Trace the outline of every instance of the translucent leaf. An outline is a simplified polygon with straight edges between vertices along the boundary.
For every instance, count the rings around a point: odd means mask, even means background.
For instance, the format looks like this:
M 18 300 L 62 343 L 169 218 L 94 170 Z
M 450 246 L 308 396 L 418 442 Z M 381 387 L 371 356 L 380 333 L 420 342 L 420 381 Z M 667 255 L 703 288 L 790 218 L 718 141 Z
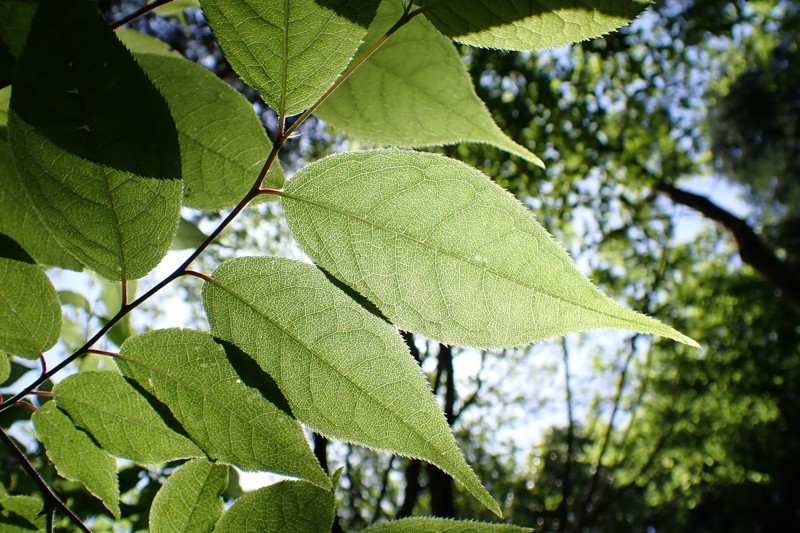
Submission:
M 87 299 L 82 295 L 76 292 L 67 290 L 62 290 L 57 293 L 60 302 L 64 305 L 70 305 L 87 313 L 91 313 L 91 305 Z
M 360 141 L 399 147 L 416 147 L 471 142 L 492 144 L 539 166 L 544 166 L 538 157 L 506 136 L 495 123 L 489 111 L 476 94 L 469 74 L 460 55 L 451 41 L 442 35 L 423 17 L 418 16 L 399 30 L 340 87 L 332 94 L 318 110 L 319 116 Z M 359 52 L 363 53 L 401 17 L 403 11 L 400 2 L 384 0 Z
M 595 1 L 575 0 L 534 1 L 528 0 L 446 0 L 424 0 L 417 3 L 432 5 L 426 15 L 442 33 L 461 43 L 479 47 L 513 50 L 536 50 L 556 47 L 601 36 L 626 25 L 652 3 L 648 0 L 599 0 Z
M 186 59 L 137 53 L 136 58 L 169 104 L 179 135 L 183 168 L 185 205 L 199 209 L 216 210 L 233 207 L 246 195 L 256 180 L 271 149 L 271 144 L 259 119 L 249 102 L 231 87 L 208 70 Z M 266 187 L 281 188 L 285 179 L 278 163 L 272 166 L 265 181 Z
M 237 500 L 218 522 L 214 533 L 239 533 L 243 531 L 282 531 L 302 533 L 329 533 L 334 519 L 334 496 L 332 492 L 302 481 L 284 481 L 245 494 Z
M 302 169 L 288 184 L 283 199 L 288 225 L 305 252 L 319 265 L 369 299 L 397 326 L 449 344 L 483 347 L 512 347 L 567 333 L 602 328 L 621 328 L 657 334 L 693 345 L 694 341 L 657 321 L 624 308 L 601 293 L 577 269 L 562 247 L 540 226 L 522 204 L 480 172 L 460 162 L 434 154 L 392 150 L 347 153 L 331 156 Z
M 109 279 L 119 280 L 142 277 L 164 257 L 177 227 L 182 192 L 179 145 L 175 128 L 166 103 L 93 5 L 85 0 L 49 0 L 41 2 L 31 24 L 28 43 L 17 63 L 9 116 L 8 137 L 27 191 L 42 220 L 58 241 L 82 263 Z
M 103 449 L 114 456 L 128 459 L 143 464 L 154 464 L 180 459 L 203 456 L 203 452 L 187 438 L 170 428 L 150 403 L 119 374 L 112 372 L 83 372 L 69 376 L 57 384 L 53 390 L 57 405 L 67 412 L 76 425 L 88 431 Z
M 171 249 L 176 250 L 191 249 L 195 249 L 205 242 L 208 237 L 205 233 L 203 233 L 197 225 L 181 217 L 179 224 L 178 229 L 171 245 Z
M 203 459 L 196 459 L 185 464 L 168 477 L 167 481 L 154 498 L 149 517 L 150 533 L 211 532 L 223 511 L 223 503 L 222 494 L 227 485 L 229 467 L 215 464 Z
M 0 385 L 4 384 L 7 381 L 11 374 L 11 365 L 9 357 L 4 353 L 0 353 Z
M 267 104 L 282 115 L 296 114 L 311 106 L 329 89 L 349 63 L 359 46 L 374 15 L 380 0 L 286 0 L 266 2 L 255 0 L 201 0 L 201 5 L 219 43 L 231 65 L 244 81 L 259 91 Z
M 319 465 L 310 448 L 300 425 L 292 418 L 261 395 L 259 391 L 247 385 L 231 364 L 223 347 L 204 332 L 168 328 L 129 338 L 123 345 L 118 363 L 124 374 L 134 379 L 166 405 L 191 437 L 212 459 L 232 464 L 246 471 L 270 471 L 305 478 L 327 488 L 331 482 Z
M 55 289 L 43 270 L 35 264 L 6 257 L 9 253 L 11 240 L 3 237 L 0 241 L 0 296 L 0 349 L 16 355 L 35 359 L 43 352 L 54 346 L 58 339 L 61 326 L 61 306 Z
M 133 29 L 125 28 L 120 28 L 115 31 L 118 39 L 131 51 L 137 53 L 159 54 L 180 58 L 184 57 L 179 52 L 171 48 L 169 44 L 153 36 L 144 34 Z
M 81 264 L 57 242 L 36 211 L 24 188 L 24 186 L 13 162 L 10 148 L 6 140 L 0 138 L 0 233 L 4 233 L 16 241 L 40 264 L 60 267 L 73 270 L 81 270 Z
M 213 334 L 235 344 L 254 357 L 260 366 L 273 377 L 288 401 L 295 416 L 319 433 L 372 448 L 386 450 L 432 462 L 460 482 L 487 507 L 499 513 L 499 509 L 465 461 L 425 378 L 396 329 L 363 308 L 328 281 L 322 272 L 310 265 L 286 259 L 262 257 L 228 260 L 213 273 L 214 282 L 204 286 L 204 302 Z
M 96 446 L 88 435 L 76 428 L 70 419 L 56 407 L 55 402 L 48 402 L 34 413 L 32 418 L 37 435 L 44 445 L 47 455 L 60 475 L 68 480 L 81 482 L 91 493 L 100 499 L 116 518 L 120 519 L 119 500 L 119 490 L 116 471 L 116 461 L 108 454 Z
M 191 8 L 196 8 L 200 6 L 199 0 L 174 0 L 153 10 L 154 13 L 164 16 L 168 16 L 180 14 L 185 10 Z
M 524 528 L 507 524 L 497 524 L 429 517 L 413 517 L 372 525 L 364 529 L 362 533 L 519 533 L 532 532 L 533 528 Z

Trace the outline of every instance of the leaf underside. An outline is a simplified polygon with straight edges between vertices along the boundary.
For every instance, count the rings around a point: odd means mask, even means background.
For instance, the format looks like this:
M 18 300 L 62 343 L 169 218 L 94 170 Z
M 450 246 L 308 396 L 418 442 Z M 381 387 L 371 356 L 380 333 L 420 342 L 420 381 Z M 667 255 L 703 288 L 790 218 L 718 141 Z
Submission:
M 319 433 L 375 449 L 387 450 L 433 463 L 464 485 L 480 501 L 498 515 L 500 510 L 465 461 L 425 378 L 396 329 L 360 306 L 327 280 L 322 272 L 310 265 L 281 258 L 260 257 L 228 260 L 213 273 L 213 282 L 204 286 L 204 303 L 213 334 L 238 346 L 253 357 L 264 370 L 273 377 L 288 401 L 295 416 Z
M 305 167 L 290 180 L 282 200 L 291 232 L 314 262 L 370 300 L 393 324 L 447 344 L 492 348 L 513 347 L 571 332 L 595 329 L 618 328 L 656 334 L 695 346 L 694 341 L 657 321 L 620 306 L 596 289 L 562 249 L 519 201 L 480 172 L 460 162 L 434 154 L 394 150 L 380 150 L 333 155 Z
M 201 0 L 201 6 L 228 61 L 245 82 L 259 91 L 266 102 L 282 116 L 297 114 L 314 104 L 335 81 L 353 57 L 377 8 L 379 0 L 283 0 L 266 2 L 254 0 Z

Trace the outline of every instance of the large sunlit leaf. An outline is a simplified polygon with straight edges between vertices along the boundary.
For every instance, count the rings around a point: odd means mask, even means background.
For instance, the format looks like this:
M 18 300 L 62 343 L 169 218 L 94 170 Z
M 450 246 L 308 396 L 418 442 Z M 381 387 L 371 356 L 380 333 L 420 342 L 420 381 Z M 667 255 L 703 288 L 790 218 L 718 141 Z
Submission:
M 311 106 L 329 89 L 349 63 L 359 46 L 374 15 L 380 0 L 283 0 L 271 1 L 249 0 L 201 0 L 201 5 L 219 43 L 231 65 L 245 82 L 258 90 L 266 102 L 281 115 L 297 114 Z
M 318 110 L 319 116 L 360 141 L 399 147 L 415 147 L 470 142 L 493 144 L 508 152 L 519 156 L 539 166 L 544 166 L 538 157 L 506 136 L 495 123 L 487 108 L 475 93 L 471 77 L 453 43 L 434 28 L 428 20 L 418 16 L 399 30 L 338 89 L 325 102 Z M 401 17 L 403 10 L 400 2 L 392 0 L 383 2 L 358 55 L 364 52 Z
M 61 306 L 55 289 L 41 267 L 33 264 L 32 260 L 16 242 L 0 233 L 0 349 L 13 354 L 29 358 L 36 358 L 43 352 L 54 346 L 58 339 L 61 326 Z
M 42 0 L 31 23 L 29 41 L 17 63 L 9 116 L 8 137 L 28 193 L 41 218 L 59 242 L 81 262 L 107 278 L 117 280 L 141 277 L 157 265 L 168 249 L 178 223 L 182 191 L 178 138 L 167 104 L 91 3 L 84 0 Z
M 426 15 L 441 32 L 459 42 L 478 47 L 514 50 L 532 50 L 552 48 L 601 36 L 626 25 L 653 2 L 648 0 L 433 0 L 416 0 L 419 4 L 431 6 Z
M 288 401 L 295 416 L 319 433 L 376 449 L 389 450 L 405 456 L 423 459 L 436 465 L 460 482 L 485 505 L 498 514 L 499 509 L 465 461 L 424 376 L 398 333 L 393 327 L 363 308 L 328 281 L 323 273 L 311 265 L 280 258 L 238 258 L 224 263 L 213 273 L 213 282 L 204 286 L 204 303 L 214 335 L 234 343 L 256 359 L 259 365 L 273 377 Z
M 0 137 L 0 233 L 4 233 L 19 243 L 33 258 L 38 264 L 60 267 L 73 270 L 81 270 L 81 264 L 58 243 L 40 218 L 26 192 L 24 186 L 13 162 L 10 148 L 6 140 Z
M 697 344 L 666 325 L 620 306 L 596 289 L 578 270 L 566 253 L 518 200 L 471 166 L 435 154 L 393 150 L 380 150 L 333 155 L 304 168 L 288 184 L 283 201 L 290 229 L 306 253 L 322 267 L 369 299 L 397 326 L 449 344 L 483 347 L 514 347 L 565 333 L 604 328 L 619 328 L 660 335 L 693 345 Z
M 239 498 L 223 516 L 216 526 L 215 533 L 239 533 L 245 531 L 275 532 L 280 531 L 302 533 L 330 533 L 335 513 L 333 492 L 302 481 L 284 481 L 248 493 Z
M 149 517 L 150 533 L 174 533 L 207 532 L 212 530 L 223 511 L 223 503 L 222 494 L 227 485 L 229 467 L 215 464 L 203 459 L 196 459 L 185 464 L 168 477 L 167 481 L 154 498 Z
M 413 517 L 372 525 L 364 529 L 362 533 L 519 533 L 532 532 L 532 528 L 524 528 L 507 524 L 497 524 L 430 517 Z
M 246 471 L 270 471 L 303 478 L 325 487 L 330 486 L 330 481 L 314 457 L 299 423 L 262 395 L 261 391 L 249 386 L 231 364 L 225 349 L 206 333 L 191 330 L 169 329 L 155 331 L 129 338 L 123 345 L 118 363 L 124 374 L 134 379 L 166 405 L 191 437 L 212 459 L 232 464 Z
M 112 372 L 83 372 L 68 377 L 57 384 L 53 390 L 57 405 L 67 412 L 76 425 L 88 431 L 104 450 L 117 457 L 129 459 L 142 464 L 154 464 L 180 459 L 203 456 L 203 452 L 187 438 L 169 427 L 150 403 L 119 374 Z
M 115 459 L 107 453 L 96 446 L 87 434 L 77 429 L 69 417 L 57 408 L 54 402 L 48 402 L 33 414 L 32 419 L 38 437 L 44 445 L 47 455 L 60 475 L 68 480 L 81 482 L 93 494 L 100 499 L 116 518 L 120 519 L 119 500 L 119 491 Z
M 42 513 L 43 504 L 41 500 L 32 496 L 20 495 L 12 495 L 7 493 L 4 486 L 0 485 L 0 529 L 5 533 L 31 533 L 45 530 L 46 520 Z
M 271 144 L 261 123 L 250 103 L 231 87 L 207 69 L 185 59 L 151 54 L 137 54 L 136 58 L 169 104 L 178 132 L 181 150 L 185 205 L 199 209 L 216 210 L 232 207 L 242 199 L 254 184 L 271 149 Z M 284 181 L 283 172 L 277 162 L 271 167 L 264 184 L 269 187 L 282 188 Z

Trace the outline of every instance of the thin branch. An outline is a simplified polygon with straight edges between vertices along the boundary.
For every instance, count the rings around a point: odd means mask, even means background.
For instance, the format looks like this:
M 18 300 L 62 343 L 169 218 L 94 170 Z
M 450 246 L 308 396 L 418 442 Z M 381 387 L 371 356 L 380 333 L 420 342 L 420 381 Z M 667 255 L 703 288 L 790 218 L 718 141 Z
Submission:
M 562 497 L 558 507 L 557 515 L 559 516 L 559 530 L 564 532 L 567 528 L 568 520 L 568 504 L 571 488 L 571 481 L 574 441 L 574 432 L 575 428 L 573 410 L 572 391 L 570 378 L 571 378 L 569 367 L 569 352 L 566 338 L 562 337 L 561 343 L 563 356 L 568 423 L 567 427 L 566 444 L 567 445 L 562 483 Z
M 21 466 L 29 475 L 42 493 L 45 500 L 45 508 L 46 512 L 57 507 L 63 510 L 73 521 L 78 528 L 87 533 L 91 533 L 81 520 L 54 492 L 39 474 L 35 467 L 30 462 L 25 454 L 5 431 L 0 430 L 0 439 L 5 443 L 7 447 L 16 457 Z

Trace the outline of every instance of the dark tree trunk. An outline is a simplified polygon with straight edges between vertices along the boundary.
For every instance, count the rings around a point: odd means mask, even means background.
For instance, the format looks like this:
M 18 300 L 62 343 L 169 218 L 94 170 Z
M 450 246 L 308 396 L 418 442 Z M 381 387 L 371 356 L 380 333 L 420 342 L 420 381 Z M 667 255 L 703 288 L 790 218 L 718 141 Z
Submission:
M 664 183 L 655 186 L 656 191 L 668 197 L 674 202 L 696 210 L 706 217 L 718 223 L 732 235 L 737 245 L 741 260 L 755 269 L 770 283 L 796 304 L 800 305 L 800 275 L 774 254 L 772 250 L 747 223 L 714 203 L 706 197 L 689 192 Z

